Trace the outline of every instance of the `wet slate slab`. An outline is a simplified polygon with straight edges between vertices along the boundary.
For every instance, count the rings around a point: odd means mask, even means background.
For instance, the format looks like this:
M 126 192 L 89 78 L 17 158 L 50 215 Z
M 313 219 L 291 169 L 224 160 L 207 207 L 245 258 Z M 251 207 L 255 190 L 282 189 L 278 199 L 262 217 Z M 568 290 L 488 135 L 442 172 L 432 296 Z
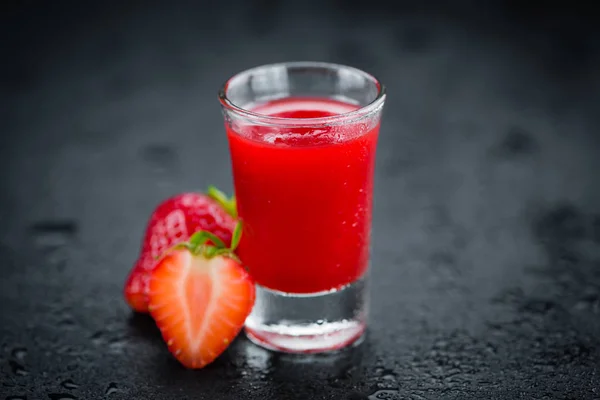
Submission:
M 444 399 L 600 399 L 600 170 L 599 102 L 600 91 L 598 34 L 586 19 L 572 20 L 572 11 L 546 7 L 542 13 L 503 8 L 472 8 L 464 2 L 452 9 L 401 6 L 399 13 L 382 5 L 366 8 L 362 1 L 341 10 L 338 3 L 303 3 L 266 2 L 210 6 L 130 4 L 117 7 L 63 2 L 43 6 L 31 2 L 6 6 L 1 27 L 6 44 L 1 72 L 0 213 L 0 394 L 2 399 Z M 135 257 L 147 215 L 158 201 L 174 192 L 206 187 L 210 182 L 231 191 L 227 148 L 216 98 L 217 87 L 231 74 L 252 65 L 289 59 L 317 59 L 355 64 L 376 74 L 387 84 L 390 95 L 382 128 L 377 169 L 374 217 L 372 323 L 364 344 L 333 356 L 296 357 L 266 352 L 240 337 L 220 359 L 202 372 L 185 371 L 169 356 L 150 318 L 132 314 L 121 299 L 122 282 Z

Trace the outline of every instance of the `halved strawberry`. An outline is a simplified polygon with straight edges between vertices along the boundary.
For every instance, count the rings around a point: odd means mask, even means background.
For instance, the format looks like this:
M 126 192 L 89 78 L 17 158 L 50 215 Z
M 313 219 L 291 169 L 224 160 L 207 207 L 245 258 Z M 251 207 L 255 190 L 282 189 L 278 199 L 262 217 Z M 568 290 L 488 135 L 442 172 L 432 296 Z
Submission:
M 173 196 L 162 202 L 153 212 L 147 225 L 140 254 L 125 283 L 124 292 L 124 297 L 131 308 L 138 312 L 147 312 L 148 301 L 147 297 L 149 277 L 150 272 L 155 266 L 159 257 L 175 244 L 188 240 L 193 233 L 200 230 L 209 231 L 226 243 L 230 242 L 237 216 L 234 198 L 229 198 L 217 188 L 210 186 L 206 194 L 200 193 L 184 193 Z
M 254 304 L 255 296 L 254 283 L 233 252 L 239 242 L 242 226 L 238 223 L 233 235 L 231 248 L 227 248 L 219 238 L 206 231 L 197 232 L 186 242 L 179 245 L 161 260 L 151 274 L 149 284 L 149 310 L 171 352 L 179 362 L 188 368 L 199 369 L 214 361 L 229 345 L 239 333 Z

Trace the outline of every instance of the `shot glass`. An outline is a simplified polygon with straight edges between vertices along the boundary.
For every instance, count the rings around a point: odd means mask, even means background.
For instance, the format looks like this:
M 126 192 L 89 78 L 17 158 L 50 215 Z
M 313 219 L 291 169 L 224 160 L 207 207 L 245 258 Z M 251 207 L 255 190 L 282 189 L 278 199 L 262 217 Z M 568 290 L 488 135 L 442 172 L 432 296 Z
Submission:
M 294 353 L 315 353 L 336 350 L 358 342 L 364 335 L 368 316 L 371 221 L 375 156 L 381 116 L 386 96 L 384 87 L 374 76 L 353 67 L 321 62 L 290 62 L 260 66 L 238 73 L 225 82 L 219 93 L 229 145 L 238 213 L 244 227 L 238 255 L 257 283 L 255 307 L 245 323 L 245 332 L 250 340 L 268 349 Z

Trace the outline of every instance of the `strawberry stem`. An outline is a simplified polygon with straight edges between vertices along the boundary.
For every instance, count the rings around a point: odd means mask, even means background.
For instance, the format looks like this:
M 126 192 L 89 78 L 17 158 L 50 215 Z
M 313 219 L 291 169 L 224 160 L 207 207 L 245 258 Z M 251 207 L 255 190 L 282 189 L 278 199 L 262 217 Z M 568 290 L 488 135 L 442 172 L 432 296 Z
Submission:
M 215 235 L 210 232 L 201 230 L 194 233 L 187 242 L 183 242 L 175 246 L 174 249 L 185 248 L 195 255 L 202 255 L 209 259 L 219 255 L 223 255 L 234 259 L 239 262 L 241 262 L 234 251 L 238 244 L 241 237 L 242 227 L 241 222 L 238 222 L 234 231 L 232 238 L 232 243 L 230 247 L 227 247 L 224 242 Z M 212 245 L 208 243 L 212 241 Z
M 197 247 L 203 245 L 210 240 L 216 247 L 221 248 L 226 248 L 226 246 L 220 238 L 213 234 L 207 231 L 197 231 L 191 236 L 189 240 L 189 244 L 193 247 Z
M 200 230 L 191 235 L 188 241 L 181 242 L 174 245 L 154 259 L 159 260 L 167 254 L 174 250 L 186 249 L 195 255 L 203 254 L 207 258 L 211 258 L 218 255 L 226 255 L 233 258 L 239 262 L 239 258 L 235 254 L 235 250 L 241 237 L 242 227 L 241 223 L 239 220 L 234 230 L 232 237 L 231 246 L 227 247 L 226 245 L 219 237 L 208 231 Z
M 222 208 L 230 215 L 235 218 L 238 216 L 237 211 L 237 205 L 236 200 L 234 195 L 230 197 L 223 192 L 218 189 L 214 186 L 210 185 L 207 190 L 207 195 L 221 205 Z

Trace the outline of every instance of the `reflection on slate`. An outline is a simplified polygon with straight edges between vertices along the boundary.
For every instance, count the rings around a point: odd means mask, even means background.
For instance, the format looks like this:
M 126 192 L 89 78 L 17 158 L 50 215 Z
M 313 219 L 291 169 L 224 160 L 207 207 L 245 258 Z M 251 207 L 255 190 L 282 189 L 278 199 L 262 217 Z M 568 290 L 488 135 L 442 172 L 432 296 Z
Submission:
M 0 400 L 9 399 L 441 399 L 600 399 L 600 165 L 600 54 L 598 29 L 589 12 L 550 5 L 534 9 L 509 2 L 483 6 L 463 1 L 449 4 L 398 2 L 397 10 L 378 1 L 283 2 L 272 0 L 199 5 L 143 2 L 114 6 L 99 2 L 11 2 L 2 12 L 3 60 L 0 77 L 0 223 Z M 362 346 L 328 356 L 299 357 L 270 353 L 240 337 L 215 363 L 201 371 L 184 371 L 167 351 L 151 318 L 130 313 L 122 298 L 122 284 L 138 252 L 147 216 L 160 200 L 176 192 L 203 189 L 210 183 L 231 191 L 228 150 L 215 93 L 220 84 L 232 74 L 257 64 L 294 59 L 312 59 L 349 63 L 375 73 L 389 88 L 378 153 L 373 234 L 372 309 L 369 333 Z

